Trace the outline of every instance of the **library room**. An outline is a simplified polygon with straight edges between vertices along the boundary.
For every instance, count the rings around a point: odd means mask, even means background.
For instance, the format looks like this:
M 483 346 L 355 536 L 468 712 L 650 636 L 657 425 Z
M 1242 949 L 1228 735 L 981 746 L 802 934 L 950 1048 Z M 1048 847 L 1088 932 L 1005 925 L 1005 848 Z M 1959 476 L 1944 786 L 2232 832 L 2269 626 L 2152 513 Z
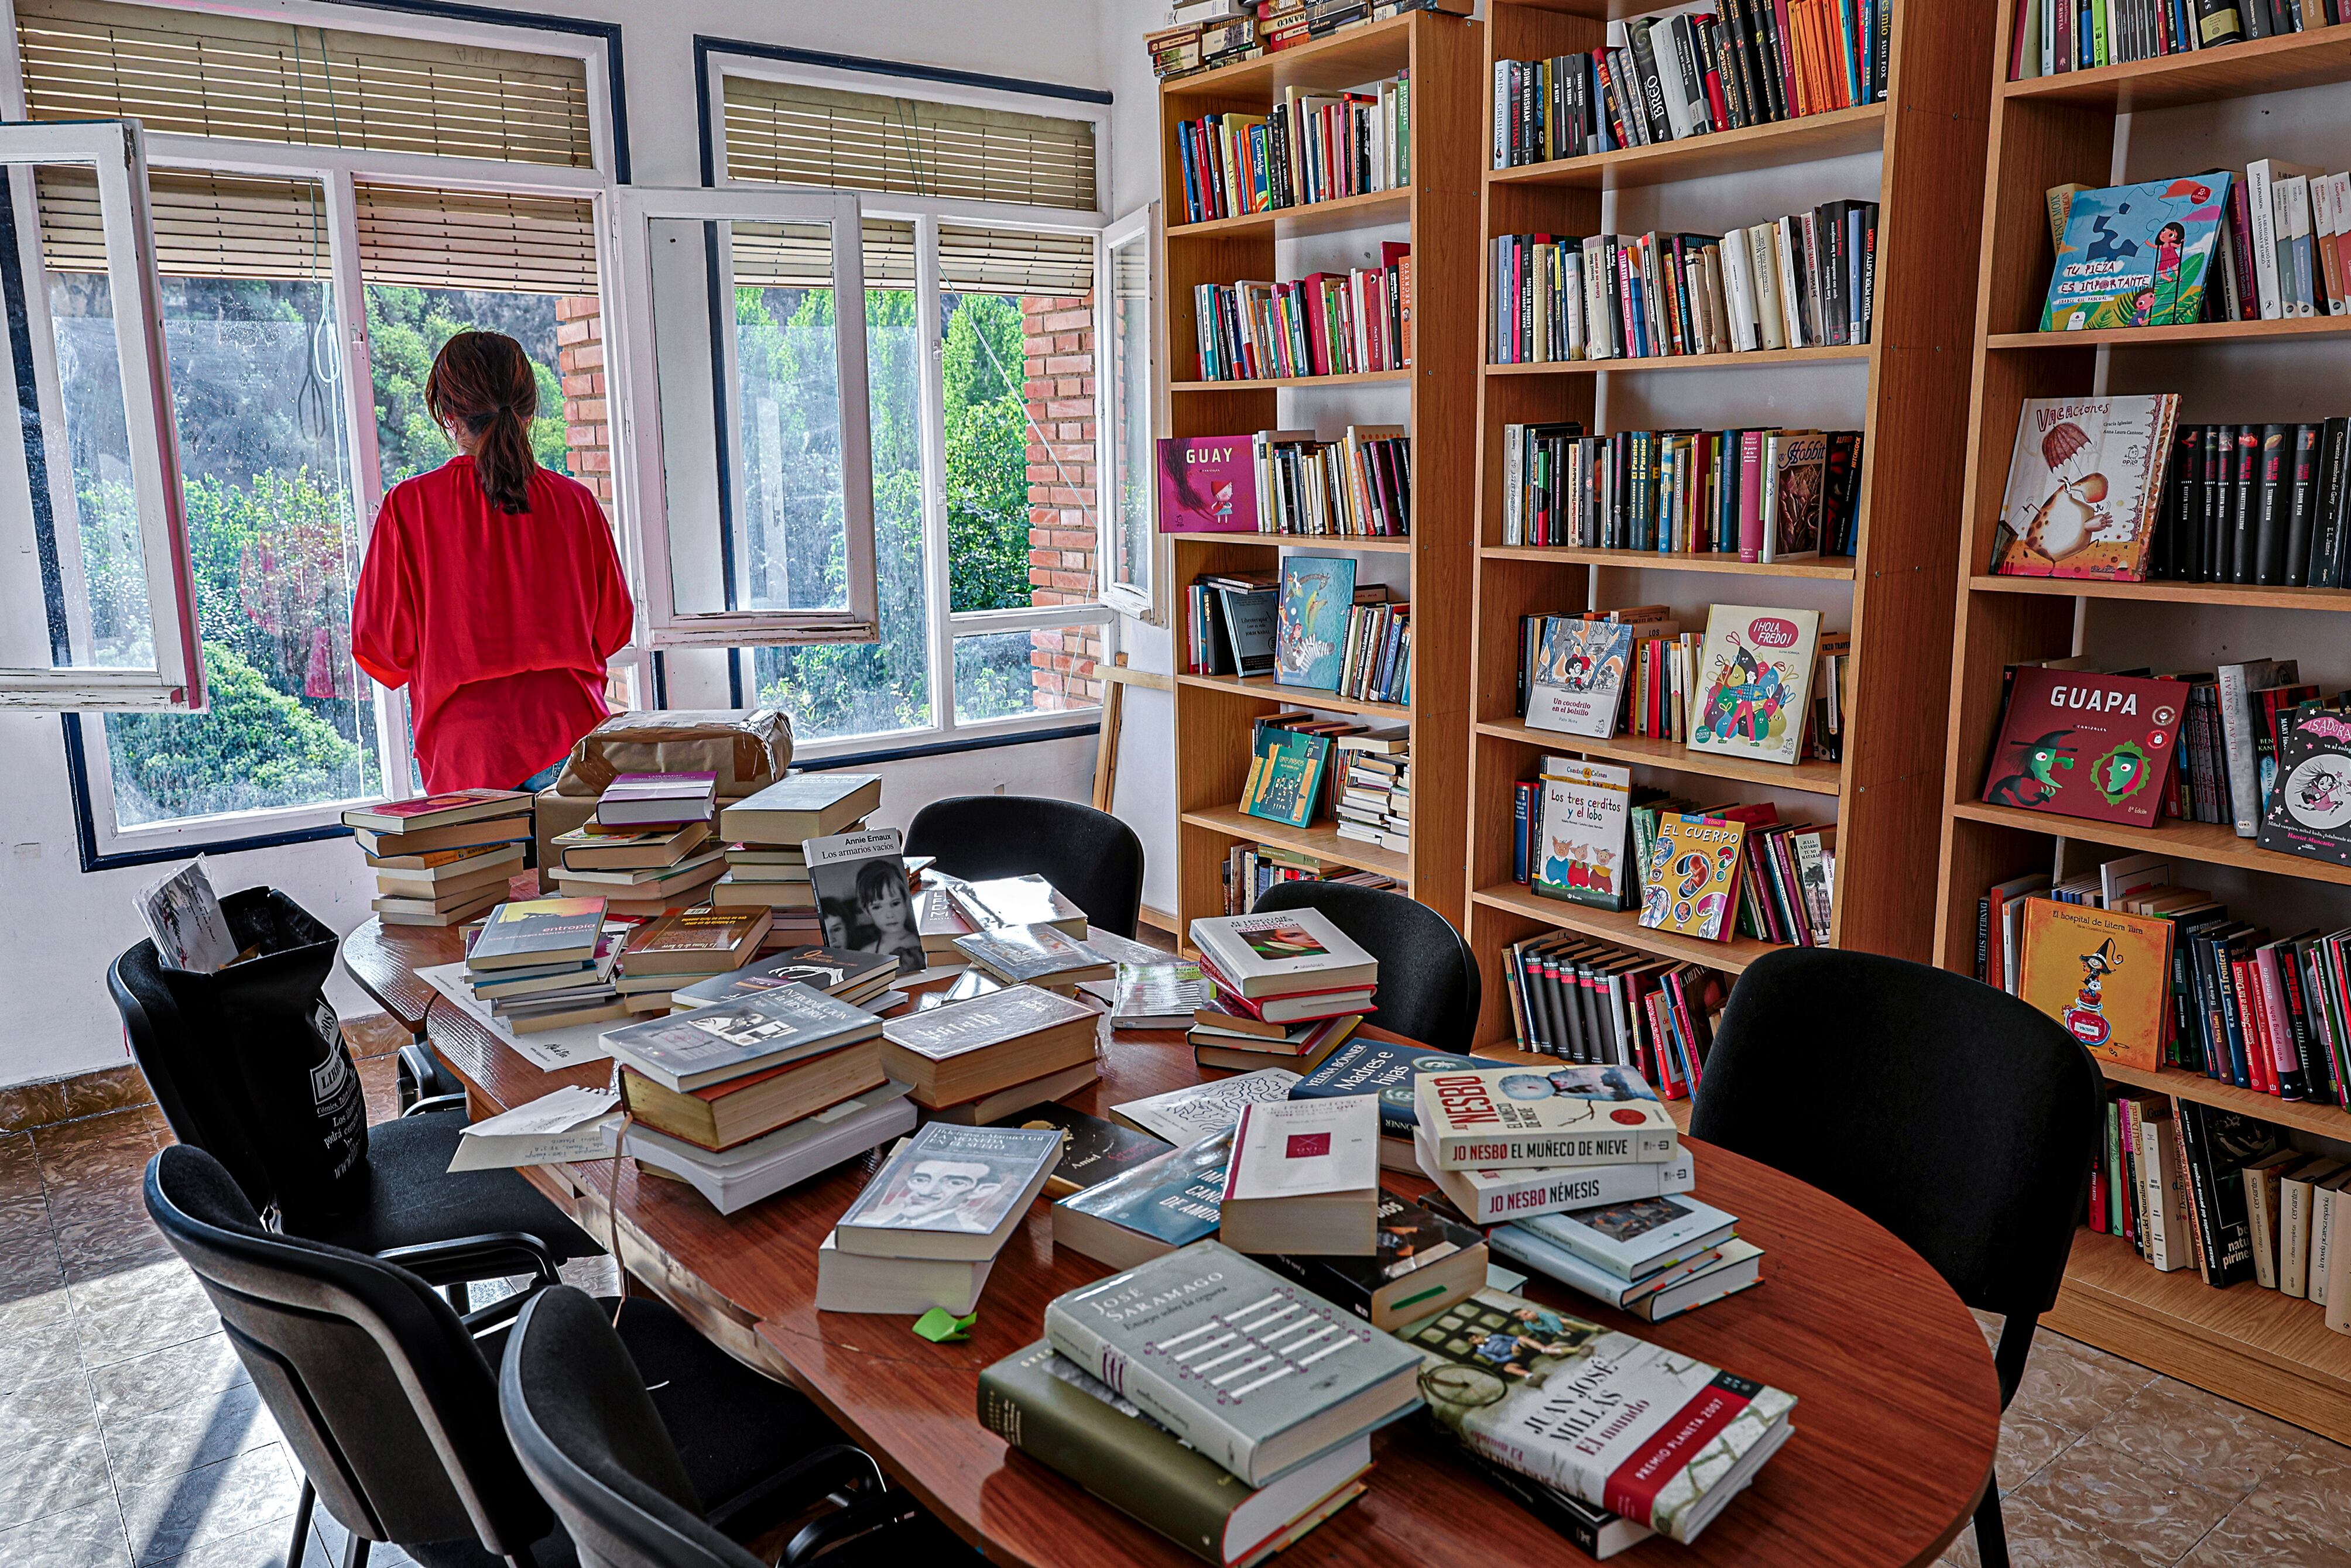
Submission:
M 897 1563 L 1343 1568 L 2351 1568 L 2351 288 L 2350 0 L 0 0 L 0 1564 L 7 1568 L 851 1568 Z

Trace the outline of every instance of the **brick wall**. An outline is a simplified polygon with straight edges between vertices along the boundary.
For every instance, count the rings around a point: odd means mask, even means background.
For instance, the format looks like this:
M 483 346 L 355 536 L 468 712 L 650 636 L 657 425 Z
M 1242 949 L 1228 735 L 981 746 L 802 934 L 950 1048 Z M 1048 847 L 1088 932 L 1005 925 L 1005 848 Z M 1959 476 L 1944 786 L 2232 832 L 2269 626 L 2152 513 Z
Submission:
M 557 304 L 559 364 L 570 474 L 595 493 L 610 516 L 613 500 L 610 424 L 607 411 L 604 350 L 598 296 L 561 296 Z
M 1087 601 L 1095 596 L 1097 490 L 1093 298 L 1085 296 L 1023 298 L 1024 397 L 1034 430 L 1027 454 L 1029 512 L 1029 580 L 1033 605 Z M 1092 706 L 1101 702 L 1102 687 L 1094 668 L 1102 652 L 1101 626 L 1032 631 L 1032 684 L 1040 711 Z

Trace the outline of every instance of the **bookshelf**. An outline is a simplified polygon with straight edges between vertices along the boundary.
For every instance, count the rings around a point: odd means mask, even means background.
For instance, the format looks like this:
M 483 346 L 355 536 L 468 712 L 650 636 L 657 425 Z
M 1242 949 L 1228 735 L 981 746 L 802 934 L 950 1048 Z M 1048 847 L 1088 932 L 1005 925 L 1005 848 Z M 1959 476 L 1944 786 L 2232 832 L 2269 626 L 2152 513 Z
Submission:
M 1178 926 L 1223 911 L 1225 860 L 1237 843 L 1257 842 L 1395 877 L 1416 898 L 1460 923 L 1466 891 L 1459 852 L 1467 784 L 1461 738 L 1467 728 L 1476 360 L 1480 329 L 1476 312 L 1480 24 L 1438 12 L 1413 12 L 1248 61 L 1161 84 L 1160 95 L 1166 327 L 1168 435 L 1219 434 L 1313 426 L 1327 440 L 1351 423 L 1403 423 L 1413 436 L 1413 535 L 1405 539 L 1301 537 L 1231 532 L 1172 535 L 1176 584 L 1218 572 L 1270 569 L 1284 552 L 1357 555 L 1364 580 L 1383 580 L 1412 605 L 1414 649 L 1410 703 L 1366 702 L 1251 678 L 1191 674 L 1187 618 L 1176 616 L 1175 710 Z M 1412 178 L 1408 188 L 1196 224 L 1174 222 L 1186 212 L 1176 124 L 1213 111 L 1265 112 L 1290 87 L 1323 91 L 1358 88 L 1405 68 L 1411 72 Z M 1279 278 L 1364 264 L 1384 238 L 1410 241 L 1414 267 L 1413 366 L 1365 374 L 1202 382 L 1193 309 L 1196 285 Z M 1238 808 L 1250 761 L 1250 720 L 1290 707 L 1412 729 L 1413 850 L 1406 855 L 1341 837 L 1326 817 L 1301 830 L 1244 815 Z
M 2175 876 L 2280 929 L 2351 922 L 2351 870 L 2266 852 L 2226 825 L 2167 820 L 2152 830 L 2077 821 L 1985 804 L 1978 799 L 2001 718 L 2003 667 L 2021 660 L 2074 656 L 2171 670 L 2267 655 L 2300 658 L 2305 678 L 2334 691 L 2346 684 L 2351 591 L 2184 582 L 2074 581 L 1992 576 L 1997 524 L 2020 407 L 2026 398 L 2178 391 L 2183 423 L 2250 418 L 2294 420 L 2345 412 L 2346 317 L 2230 322 L 2045 335 L 2035 331 L 2053 260 L 2043 192 L 2071 181 L 2096 187 L 2276 156 L 2340 164 L 2351 149 L 2351 125 L 2327 107 L 2351 79 L 2351 26 L 2335 26 L 2199 52 L 2014 82 L 2004 79 L 2016 0 L 2003 0 L 1989 55 L 1992 100 L 1955 622 L 1934 952 L 1944 967 L 1973 972 L 1978 899 L 1991 883 L 2051 867 L 2062 838 L 2109 853 L 2159 852 L 2175 862 Z M 2123 1239 L 2082 1230 L 2048 1326 L 2335 1438 L 2351 1441 L 2351 1338 L 2326 1331 L 2320 1308 L 2248 1283 L 2215 1291 L 2195 1270 L 2158 1273 Z M 2351 1113 L 2326 1104 L 2292 1103 L 2185 1071 L 2142 1071 L 2104 1063 L 2106 1081 L 2241 1112 L 2314 1138 L 2351 1144 Z
M 1880 202 L 1875 321 L 1870 343 L 1661 358 L 1484 365 L 1480 379 L 1469 794 L 1470 939 L 1487 988 L 1479 1042 L 1498 1046 L 1510 1038 L 1501 966 L 1509 945 L 1558 928 L 1736 975 L 1771 946 L 1753 939 L 1709 942 L 1639 927 L 1636 913 L 1593 909 L 1537 895 L 1512 880 L 1513 788 L 1548 752 L 1633 765 L 1635 779 L 1710 800 L 1773 800 L 1782 820 L 1838 822 L 1833 927 L 1838 944 L 1925 959 L 1932 951 L 1932 907 L 1918 893 L 1933 877 L 1949 654 L 1947 623 L 1965 449 L 1970 303 L 1952 281 L 1953 259 L 1973 254 L 1975 214 L 1947 193 L 1977 188 L 1986 131 L 1989 7 L 1912 5 L 1896 0 L 1885 101 L 1721 133 L 1484 172 L 1481 240 L 1506 234 L 1722 230 L 1845 196 Z M 1501 486 L 1506 424 L 1579 420 L 1587 431 L 1772 423 L 1864 430 L 1857 555 L 1761 565 L 1719 555 L 1503 546 Z M 1823 630 L 1850 631 L 1854 665 L 1844 758 L 1783 767 L 1710 755 L 1646 737 L 1592 742 L 1531 728 L 1514 717 L 1520 615 L 1670 602 L 1686 630 L 1703 630 L 1705 607 L 1715 602 L 1821 608 Z M 1488 94 L 1496 60 L 1544 57 L 1600 47 L 1607 21 L 1651 8 L 1602 0 L 1492 0 L 1488 25 Z M 1479 137 L 1479 165 L 1490 163 L 1490 133 Z

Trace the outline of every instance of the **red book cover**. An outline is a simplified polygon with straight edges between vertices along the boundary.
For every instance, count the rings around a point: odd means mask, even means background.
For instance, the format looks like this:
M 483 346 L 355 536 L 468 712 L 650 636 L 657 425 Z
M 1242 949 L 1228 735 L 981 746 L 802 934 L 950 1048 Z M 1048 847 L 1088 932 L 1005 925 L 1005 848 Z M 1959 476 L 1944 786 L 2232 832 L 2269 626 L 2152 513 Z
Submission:
M 1333 280 L 1332 275 L 1317 271 L 1299 280 L 1299 287 L 1303 297 L 1299 303 L 1305 319 L 1310 363 L 1298 369 L 1301 374 L 1321 375 L 1332 373 L 1332 363 L 1327 329 L 1326 288 Z
M 2186 686 L 2175 681 L 2027 666 L 2018 668 L 1981 796 L 1986 803 L 2146 828 L 2157 827 L 2168 771 L 2172 765 Z
M 1258 529 L 1255 472 L 1250 436 L 1244 434 L 1163 438 L 1157 441 L 1159 514 L 1158 526 L 1161 532 L 1227 531 L 1253 532 Z

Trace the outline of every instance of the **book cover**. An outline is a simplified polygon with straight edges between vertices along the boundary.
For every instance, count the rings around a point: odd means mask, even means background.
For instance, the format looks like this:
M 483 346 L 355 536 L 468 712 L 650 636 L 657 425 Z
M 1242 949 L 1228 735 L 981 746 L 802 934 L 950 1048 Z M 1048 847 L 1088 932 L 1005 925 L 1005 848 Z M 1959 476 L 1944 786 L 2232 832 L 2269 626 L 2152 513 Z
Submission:
M 1196 964 L 1171 960 L 1163 962 L 1120 962 L 1111 980 L 1088 982 L 1082 988 L 1104 1002 L 1114 1028 L 1159 1028 L 1187 1029 L 1193 1025 L 1197 1009 L 1213 1004 L 1216 990 Z
M 2161 1064 L 2163 1046 L 2172 1011 L 2172 920 L 2036 897 L 2024 900 L 2018 996 L 2061 1024 L 2095 1055 L 2152 1072 Z
M 700 907 L 659 915 L 629 932 L 622 962 L 624 971 L 634 974 L 694 972 L 725 961 L 758 941 L 771 921 L 768 912 Z
M 2319 711 L 2294 723 L 2278 757 L 2279 781 L 2262 817 L 2256 841 L 2262 850 L 2351 865 L 2351 715 Z
M 1268 1254 L 1263 1260 L 1322 1297 L 1384 1329 L 1416 1321 L 1483 1286 L 1487 1251 L 1483 1232 L 1383 1188 L 1376 1206 L 1377 1245 L 1372 1255 Z M 1474 1251 L 1474 1270 L 1465 1277 L 1459 1267 L 1440 1270 L 1436 1266 L 1455 1259 L 1466 1261 Z M 1448 1283 L 1448 1279 L 1468 1278 L 1468 1284 Z
M 828 947 L 896 957 L 902 973 L 915 974 L 927 966 L 897 829 L 885 828 L 808 839 L 803 844 L 813 894 Z
M 1246 435 L 1168 437 L 1156 440 L 1159 532 L 1167 533 L 1207 531 L 1257 532 L 1258 500 L 1251 437 Z
M 1434 1051 L 1405 1042 L 1356 1038 L 1346 1042 L 1305 1078 L 1296 1080 L 1285 1090 L 1289 1097 L 1299 1100 L 1360 1095 L 1376 1098 L 1383 1136 L 1412 1138 L 1418 1124 L 1415 1090 L 1416 1080 L 1426 1073 L 1507 1067 L 1507 1062 Z
M 1631 772 L 1626 767 L 1546 758 L 1541 778 L 1543 791 L 1540 807 L 1537 868 L 1531 884 L 1536 892 L 1601 908 L 1624 909 L 1632 873 L 1626 852 Z
M 1445 1170 L 1437 1165 L 1434 1144 L 1425 1136 L 1415 1136 L 1416 1162 L 1474 1224 L 1496 1226 L 1531 1216 L 1688 1192 L 1695 1185 L 1694 1159 L 1685 1145 L 1671 1160 L 1595 1167 Z
M 1252 737 L 1252 758 L 1240 804 L 1244 813 L 1297 827 L 1307 827 L 1314 817 L 1329 760 L 1331 743 L 1330 737 L 1271 724 L 1259 724 Z
M 1063 1146 L 1059 1130 L 970 1126 L 934 1121 L 896 1149 L 837 1222 L 834 1241 L 845 1250 L 883 1257 L 949 1256 L 950 1252 L 903 1249 L 924 1247 L 903 1233 L 986 1238 L 1004 1232 L 1044 1182 Z
M 1775 434 L 1771 444 L 1775 467 L 1771 480 L 1773 489 L 1771 527 L 1764 541 L 1763 560 L 1772 562 L 1817 558 L 1823 552 L 1823 522 L 1828 442 L 1825 434 L 1814 431 L 1784 431 Z
M 1112 1106 L 1112 1114 L 1123 1123 L 1181 1146 L 1231 1130 L 1245 1105 L 1254 1103 L 1286 1100 L 1301 1075 L 1283 1068 L 1266 1068 L 1249 1073 L 1188 1085 L 1156 1095 Z
M 882 776 L 870 772 L 795 771 L 741 800 L 725 804 L 720 808 L 719 832 L 731 842 L 799 845 L 804 840 L 835 833 L 880 805 Z
M 996 927 L 1040 925 L 1052 925 L 1069 936 L 1083 936 L 1085 914 L 1040 873 L 965 882 L 949 880 L 947 890 L 950 898 L 974 931 Z
M 1374 1191 L 1378 1181 L 1378 1123 L 1375 1110 L 1362 1097 L 1257 1102 L 1243 1106 L 1234 1130 L 1233 1153 L 1222 1201 L 1241 1202 Z
M 1121 1231 L 1120 1244 L 1096 1249 L 1108 1254 L 1147 1256 L 1189 1245 L 1214 1234 L 1220 1224 L 1220 1204 L 1229 1168 L 1234 1130 L 1229 1123 L 1219 1131 L 1153 1157 L 1060 1200 L 1054 1205 L 1057 1244 L 1084 1252 L 1091 1236 L 1088 1226 L 1071 1223 L 1070 1218 Z
M 2028 399 L 2021 413 L 2003 500 L 1994 570 L 1997 574 L 2137 581 L 2146 580 L 2148 550 L 2162 497 L 2160 482 L 2179 403 L 2178 393 L 2084 399 Z
M 1546 616 L 1537 664 L 1530 673 L 1526 722 L 1532 727 L 1604 739 L 1614 735 L 1624 681 L 1634 640 L 1634 627 L 1617 622 Z
M 2017 667 L 1980 799 L 1991 804 L 2152 829 L 2158 822 L 2187 688 L 2176 681 L 2030 665 Z
M 883 1026 L 872 1015 L 807 986 L 794 984 L 607 1032 L 600 1038 L 609 1055 L 679 1093 L 875 1035 Z
M 990 1126 L 1060 1131 L 1063 1140 L 1061 1156 L 1046 1182 L 1046 1192 L 1058 1197 L 1098 1185 L 1172 1151 L 1165 1141 L 1050 1101 L 994 1120 Z
M 1644 880 L 1640 925 L 1646 928 L 1677 932 L 1708 940 L 1725 940 L 1730 936 L 1746 831 L 1745 823 L 1722 818 L 1668 812 L 1660 817 Z
M 1242 676 L 1260 676 L 1273 673 L 1279 593 L 1275 589 L 1248 591 L 1221 588 L 1215 590 L 1222 625 L 1235 661 L 1236 673 Z
M 674 824 L 712 819 L 716 807 L 716 776 L 708 772 L 626 773 L 614 777 L 601 792 L 595 809 L 595 821 L 610 824 Z
M 1231 982 L 1243 998 L 1254 999 L 1301 993 L 1363 988 L 1377 982 L 1377 961 L 1317 909 L 1302 908 L 1238 915 L 1202 916 L 1191 922 L 1190 938 L 1215 971 Z
M 1593 1166 L 1673 1160 L 1678 1153 L 1678 1133 L 1672 1119 L 1641 1075 L 1629 1067 L 1558 1064 L 1542 1071 L 1522 1067 L 1481 1068 L 1426 1073 L 1415 1079 L 1416 1115 L 1439 1169 Z
M 1279 685 L 1336 691 L 1345 659 L 1345 629 L 1353 601 L 1357 562 L 1351 558 L 1291 555 L 1284 558 L 1276 631 L 1274 676 Z
M 1070 998 L 1031 986 L 1010 987 L 967 1000 L 886 1020 L 880 1030 L 887 1041 L 935 1063 L 1070 1023 L 1098 1018 L 1094 1009 Z
M 831 995 L 858 988 L 882 975 L 894 975 L 898 969 L 894 959 L 820 946 L 799 946 L 677 989 L 672 994 L 676 1004 L 704 1007 L 798 983 Z
M 2200 320 L 2231 175 L 2224 170 L 2191 176 L 2076 193 L 2073 197 L 2042 318 L 2041 331 L 2058 331 L 2195 323 Z
M 1697 676 L 1698 691 L 1689 713 L 1688 748 L 1789 765 L 1798 761 L 1819 634 L 1820 612 L 1718 604 L 1710 608 Z
M 584 961 L 593 958 L 606 912 L 606 900 L 601 897 L 546 898 L 501 904 L 492 910 L 466 955 L 468 969 L 482 971 L 566 961 Z
M 956 946 L 975 965 L 1007 984 L 1074 983 L 1077 979 L 1105 977 L 1116 970 L 1102 956 L 1049 925 L 999 926 L 955 937 Z
M 1526 1231 L 1626 1281 L 1643 1279 L 1714 1248 L 1731 1235 L 1738 1222 L 1731 1214 L 1686 1196 L 1660 1196 L 1524 1218 L 1513 1222 Z

